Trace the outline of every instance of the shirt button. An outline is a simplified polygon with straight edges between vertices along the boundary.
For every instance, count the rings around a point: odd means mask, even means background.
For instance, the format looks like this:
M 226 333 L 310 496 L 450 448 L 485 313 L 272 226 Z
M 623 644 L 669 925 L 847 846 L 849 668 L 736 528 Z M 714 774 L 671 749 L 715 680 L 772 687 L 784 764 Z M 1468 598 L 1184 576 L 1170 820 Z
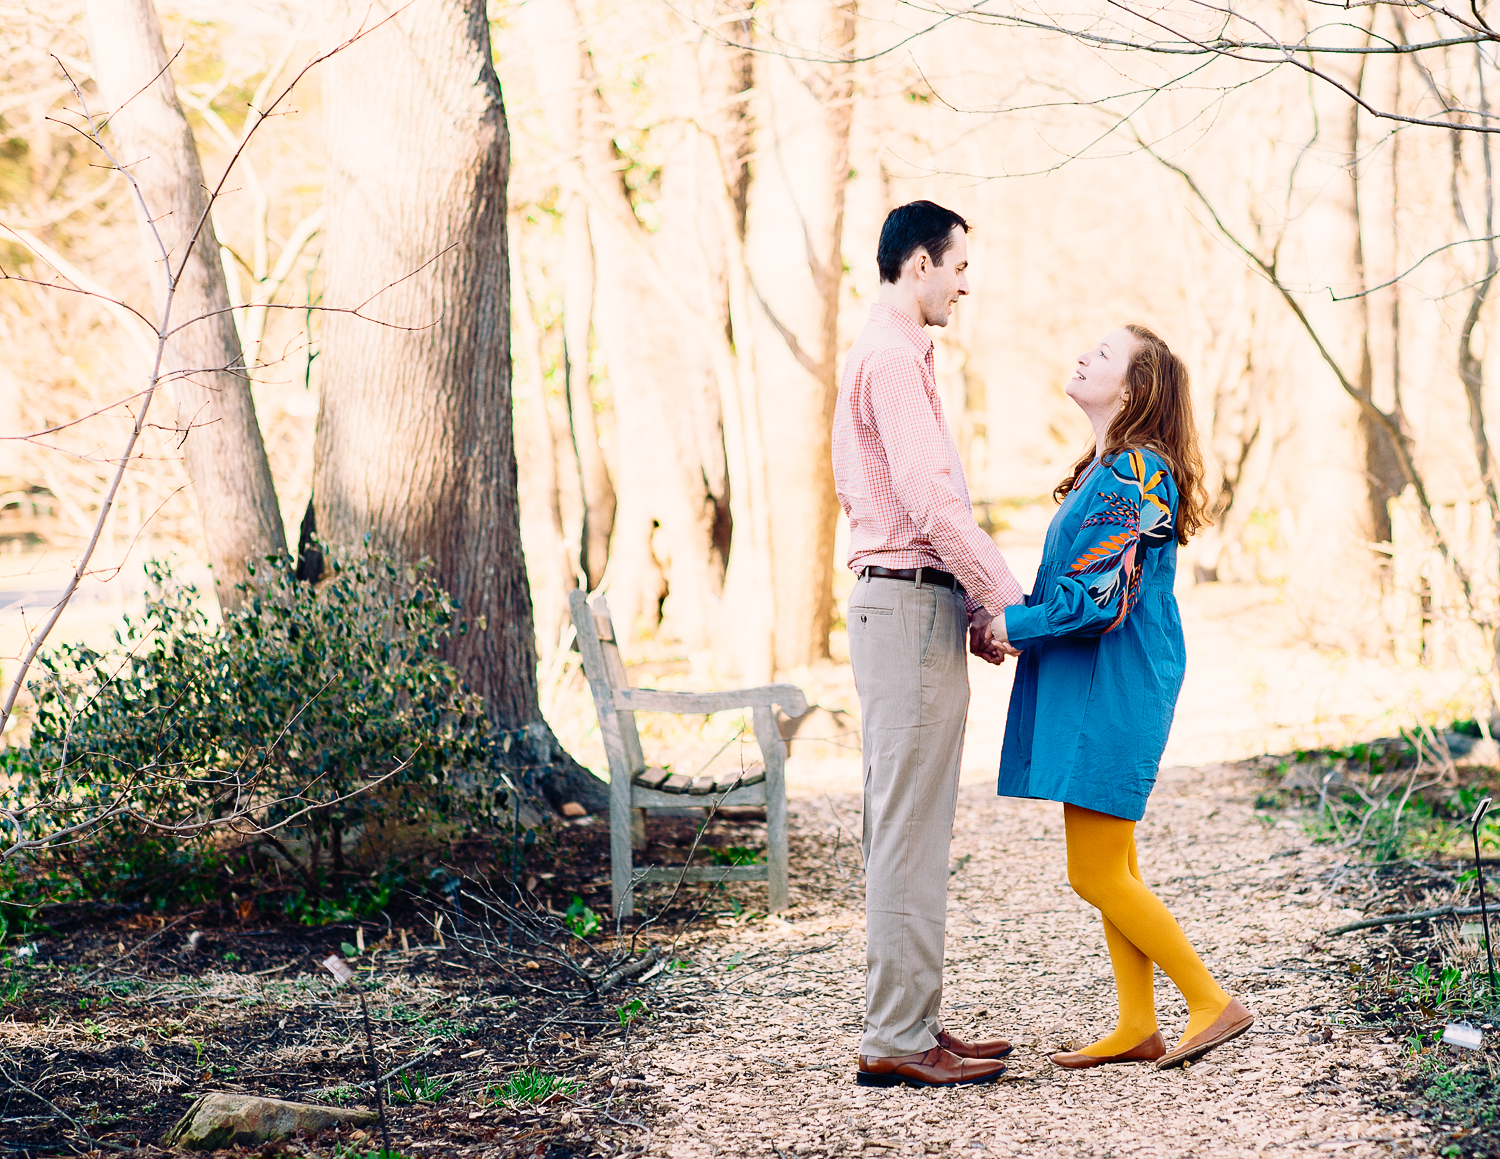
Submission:
M 860 617 L 861 622 L 867 622 L 867 616 L 862 614 Z

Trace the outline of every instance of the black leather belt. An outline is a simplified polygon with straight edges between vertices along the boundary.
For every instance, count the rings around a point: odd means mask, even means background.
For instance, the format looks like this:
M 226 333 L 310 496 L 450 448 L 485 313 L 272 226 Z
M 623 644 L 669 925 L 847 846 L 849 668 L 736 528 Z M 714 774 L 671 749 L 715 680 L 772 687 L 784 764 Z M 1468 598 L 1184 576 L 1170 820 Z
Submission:
M 915 583 L 919 586 L 929 585 L 951 589 L 961 589 L 961 585 L 954 575 L 940 569 L 925 567 L 914 569 L 891 569 L 875 566 L 866 566 L 861 573 L 863 577 L 870 578 L 896 579 Z

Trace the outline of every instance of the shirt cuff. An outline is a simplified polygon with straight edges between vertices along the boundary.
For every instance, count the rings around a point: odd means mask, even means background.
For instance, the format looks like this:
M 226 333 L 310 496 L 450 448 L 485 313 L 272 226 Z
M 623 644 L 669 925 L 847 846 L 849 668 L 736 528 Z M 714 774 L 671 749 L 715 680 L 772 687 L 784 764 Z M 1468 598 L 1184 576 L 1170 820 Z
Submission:
M 1005 608 L 1003 612 L 1008 641 L 1012 646 L 1023 650 L 1033 643 L 1051 636 L 1043 605 L 1027 606 L 1017 604 Z
M 987 593 L 985 598 L 982 602 L 987 610 L 996 618 L 1003 618 L 1007 608 L 1024 605 L 1025 597 L 1016 586 L 1009 593 L 1001 586 L 997 586 Z

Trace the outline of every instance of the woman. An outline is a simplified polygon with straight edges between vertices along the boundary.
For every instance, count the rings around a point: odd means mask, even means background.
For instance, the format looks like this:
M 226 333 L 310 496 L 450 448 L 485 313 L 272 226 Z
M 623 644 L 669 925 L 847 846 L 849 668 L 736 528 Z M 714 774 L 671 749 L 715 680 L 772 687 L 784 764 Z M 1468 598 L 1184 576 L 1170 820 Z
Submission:
M 1190 1061 L 1246 1031 L 1255 1019 L 1215 982 L 1164 905 L 1142 884 L 1133 833 L 1155 780 L 1184 673 L 1184 642 L 1173 590 L 1176 548 L 1209 522 L 1186 367 L 1156 334 L 1134 324 L 1108 334 L 1093 351 L 1082 356 L 1065 391 L 1092 421 L 1095 442 L 1053 494 L 1061 505 L 1048 530 L 1042 563 L 1031 595 L 991 626 L 995 641 L 1021 651 L 1010 704 L 999 779 L 1000 795 L 1058 800 L 1064 805 L 1069 881 L 1078 894 L 1101 910 L 1118 993 L 1119 1015 L 1114 1031 L 1080 1051 L 1053 1055 L 1054 1064 L 1074 1068 L 1150 1059 L 1163 1069 Z M 1153 962 L 1171 978 L 1186 998 L 1190 1019 L 1179 1043 L 1169 1052 L 1155 1021 Z

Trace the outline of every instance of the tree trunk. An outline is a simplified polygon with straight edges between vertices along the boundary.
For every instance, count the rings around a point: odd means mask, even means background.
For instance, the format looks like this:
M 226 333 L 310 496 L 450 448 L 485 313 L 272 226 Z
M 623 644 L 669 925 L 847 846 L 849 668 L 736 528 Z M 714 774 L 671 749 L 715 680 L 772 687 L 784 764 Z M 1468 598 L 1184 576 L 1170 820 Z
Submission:
M 1361 196 L 1360 105 L 1350 103 L 1348 162 L 1351 186 L 1350 205 L 1353 251 L 1352 257 L 1358 297 L 1360 359 L 1357 383 L 1358 389 L 1368 397 L 1375 398 L 1374 366 L 1371 345 L 1371 301 L 1368 295 Z M 1359 428 L 1364 447 L 1370 531 L 1374 543 L 1389 543 L 1392 539 L 1392 525 L 1388 502 L 1400 494 L 1405 484 L 1398 458 L 1387 429 L 1366 412 L 1360 411 Z M 1367 58 L 1361 55 L 1356 70 L 1354 86 L 1356 93 L 1363 90 Z M 1386 408 L 1399 415 L 1402 408 L 1399 392 L 1393 389 Z M 1363 41 L 1367 47 L 1371 39 L 1368 30 Z
M 723 343 L 722 284 L 718 301 L 693 303 L 683 274 L 705 261 L 700 230 L 716 218 L 707 196 L 717 196 L 718 164 L 712 144 L 694 123 L 682 121 L 652 127 L 662 153 L 658 230 L 649 233 L 635 216 L 607 128 L 611 111 L 604 108 L 573 3 L 524 6 L 516 12 L 546 92 L 543 105 L 555 110 L 577 101 L 582 125 L 573 154 L 559 144 L 564 191 L 585 201 L 594 262 L 593 322 L 614 398 L 616 488 L 618 496 L 608 570 L 611 609 L 623 641 L 629 642 L 640 625 L 677 638 L 690 651 L 706 648 L 717 626 L 730 533 L 727 475 L 712 346 Z M 671 107 L 701 108 L 698 62 L 691 46 L 677 42 L 670 76 L 685 95 Z
M 563 624 L 569 619 L 568 592 L 576 586 L 566 547 L 558 482 L 558 459 L 546 397 L 545 364 L 540 329 L 535 318 L 519 243 L 520 221 L 512 220 L 509 233 L 511 282 L 513 289 L 512 313 L 520 346 L 516 361 L 521 371 L 515 390 L 518 403 L 524 404 L 529 428 L 521 440 L 519 463 L 520 522 L 534 605 L 534 616 L 539 648 L 544 657 L 557 648 Z
M 569 413 L 585 508 L 580 557 L 591 588 L 599 586 L 605 572 L 618 500 L 600 444 L 590 385 L 595 265 L 581 159 L 585 132 L 595 128 L 584 124 L 585 49 L 577 16 L 572 3 L 549 6 L 523 5 L 512 16 L 522 25 L 537 62 L 538 95 L 557 156 L 563 239 L 563 321 Z
M 734 534 L 725 581 L 724 612 L 716 645 L 747 685 L 771 683 L 775 674 L 775 590 L 768 580 L 774 573 L 765 438 L 758 402 L 755 345 L 757 311 L 745 263 L 745 243 L 754 125 L 748 104 L 754 88 L 754 53 L 747 48 L 725 48 L 726 97 L 724 119 L 715 127 L 720 149 L 721 180 L 717 202 L 719 231 L 724 252 L 729 327 L 721 365 L 718 369 Z M 749 7 L 737 33 L 748 43 Z M 698 295 L 706 301 L 711 293 L 707 286 Z
M 459 601 L 468 630 L 448 641 L 448 656 L 486 704 L 492 726 L 534 734 L 541 760 L 556 758 L 556 743 L 539 720 L 532 608 L 520 539 L 516 460 L 512 426 L 509 281 L 506 244 L 509 137 L 483 0 L 419 0 L 329 63 L 324 92 L 328 147 L 325 302 L 336 309 L 365 303 L 363 317 L 337 312 L 327 315 L 315 460 L 316 523 L 329 540 L 353 545 L 365 539 L 406 559 L 432 558 L 436 579 Z M 572 796 L 593 809 L 604 803 L 603 787 L 564 758 L 565 769 L 553 771 L 549 797 Z M 380 3 L 345 8 L 348 21 L 383 19 L 391 9 Z
M 249 581 L 251 567 L 269 555 L 286 555 L 285 534 L 211 224 L 208 219 L 209 197 L 196 145 L 175 93 L 157 16 L 151 0 L 87 0 L 89 46 L 97 84 L 109 111 L 109 128 L 118 145 L 117 161 L 136 179 L 146 208 L 136 207 L 149 266 L 159 327 L 178 330 L 166 339 L 161 371 L 175 403 L 186 467 L 193 484 L 221 607 L 233 608 L 241 601 L 235 586 Z
M 758 57 L 755 111 L 755 170 L 749 189 L 746 244 L 757 328 L 755 343 L 760 416 L 766 430 L 778 432 L 766 445 L 770 499 L 777 668 L 788 669 L 826 657 L 833 607 L 834 536 L 838 510 L 831 463 L 831 427 L 837 394 L 838 310 L 843 271 L 842 234 L 852 118 L 853 65 L 843 62 L 853 51 L 857 20 L 855 0 L 793 0 L 777 7 L 776 33 L 785 43 L 821 45 L 819 55 L 835 63 L 807 64 L 775 52 Z
M 591 347 L 594 282 L 594 265 L 586 202 L 579 193 L 565 194 L 563 214 L 564 256 L 563 324 L 568 411 L 580 485 L 584 496 L 584 518 L 579 557 L 591 588 L 599 586 L 607 566 L 617 498 L 600 442 L 591 389 Z

